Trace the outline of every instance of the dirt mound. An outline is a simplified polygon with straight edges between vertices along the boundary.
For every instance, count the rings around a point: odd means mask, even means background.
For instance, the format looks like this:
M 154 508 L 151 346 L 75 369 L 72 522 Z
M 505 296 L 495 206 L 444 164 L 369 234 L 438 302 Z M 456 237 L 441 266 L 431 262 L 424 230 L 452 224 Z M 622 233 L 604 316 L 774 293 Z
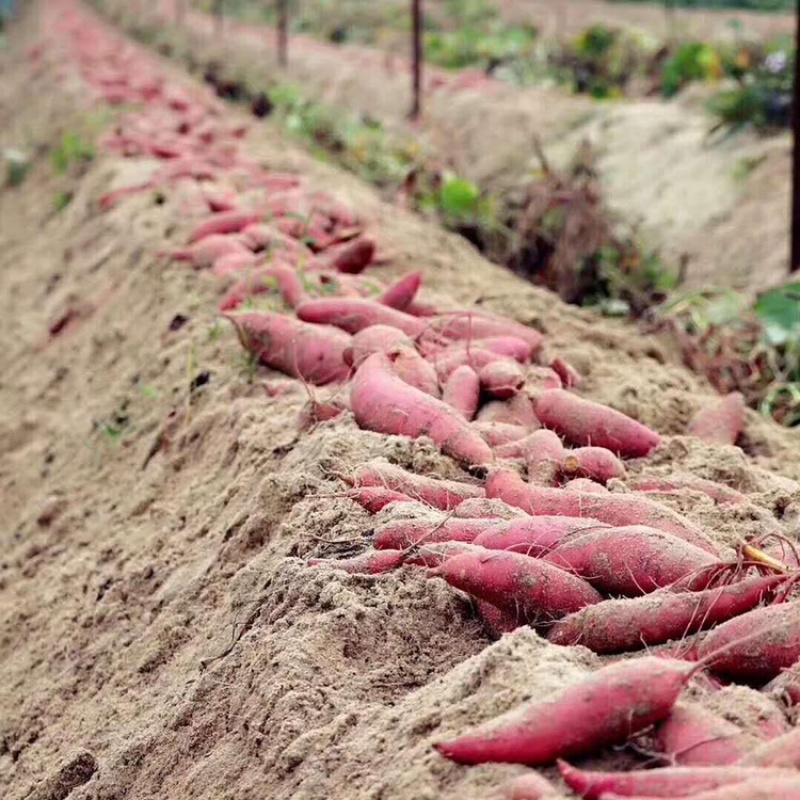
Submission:
M 190 195 L 180 187 L 135 195 L 105 214 L 97 209 L 102 193 L 139 181 L 154 165 L 98 153 L 74 160 L 62 175 L 50 156 L 68 141 L 109 130 L 117 112 L 98 107 L 56 36 L 42 46 L 40 29 L 66 2 L 38 5 L 12 33 L 13 51 L 1 55 L 0 140 L 32 154 L 32 166 L 23 183 L 0 194 L 0 321 L 4 342 L 0 388 L 0 474 L 3 551 L 0 574 L 0 781 L 9 800 L 148 798 L 455 798 L 479 795 L 520 770 L 506 765 L 467 769 L 442 761 L 430 744 L 530 697 L 542 697 L 600 663 L 581 648 L 555 648 L 527 629 L 492 644 L 469 601 L 443 584 L 407 570 L 376 578 L 305 566 L 307 556 L 359 553 L 377 522 L 342 496 L 345 485 L 335 477 L 376 456 L 421 472 L 455 477 L 463 473 L 428 442 L 361 432 L 349 416 L 300 436 L 295 423 L 307 396 L 300 385 L 270 399 L 260 385 L 277 377 L 243 361 L 233 330 L 213 313 L 219 287 L 202 275 L 158 257 L 158 251 L 183 244 L 194 216 Z M 761 532 L 767 524 L 794 534 L 800 473 L 796 434 L 749 413 L 742 449 L 711 447 L 682 435 L 687 420 L 710 395 L 700 381 L 680 367 L 659 340 L 566 306 L 486 262 L 461 241 L 379 202 L 372 190 L 293 149 L 269 127 L 259 126 L 246 140 L 250 155 L 274 170 L 295 170 L 365 213 L 394 259 L 385 276 L 421 268 L 432 298 L 444 305 L 479 303 L 542 329 L 549 350 L 570 359 L 586 376 L 586 393 L 653 426 L 668 438 L 652 459 L 630 465 L 633 475 L 690 471 L 745 491 L 748 502 L 728 509 L 687 491 L 666 499 L 722 542 Z M 160 63 L 158 68 L 193 91 L 191 82 Z M 608 753 L 601 763 L 623 763 L 628 756 Z

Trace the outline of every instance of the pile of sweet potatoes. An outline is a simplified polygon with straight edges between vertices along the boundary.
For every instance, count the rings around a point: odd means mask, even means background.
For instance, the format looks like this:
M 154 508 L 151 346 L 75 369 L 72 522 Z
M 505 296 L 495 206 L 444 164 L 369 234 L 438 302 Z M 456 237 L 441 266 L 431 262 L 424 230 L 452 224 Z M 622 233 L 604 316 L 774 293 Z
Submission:
M 553 696 L 521 706 L 480 729 L 435 745 L 441 756 L 463 764 L 496 761 L 559 767 L 564 784 L 582 797 L 800 798 L 800 733 L 789 730 L 777 705 L 773 723 L 746 731 L 700 707 L 695 696 L 734 682 L 757 687 L 791 706 L 800 701 L 800 605 L 794 595 L 796 559 L 778 559 L 753 548 L 723 553 L 701 528 L 655 499 L 655 494 L 693 489 L 720 503 L 743 503 L 744 494 L 690 474 L 628 481 L 626 461 L 645 458 L 661 444 L 659 434 L 626 415 L 582 396 L 579 372 L 560 357 L 545 358 L 542 334 L 513 320 L 476 309 L 438 309 L 419 296 L 423 276 L 413 271 L 388 282 L 364 273 L 380 260 L 375 239 L 358 214 L 326 193 L 313 191 L 297 176 L 271 172 L 246 157 L 243 127 L 229 121 L 214 100 L 167 80 L 154 63 L 68 0 L 53 3 L 51 35 L 66 41 L 85 81 L 105 103 L 134 105 L 103 144 L 124 157 L 155 159 L 158 165 L 147 182 L 108 193 L 100 203 L 106 210 L 127 197 L 180 182 L 191 189 L 193 222 L 182 247 L 167 254 L 215 277 L 221 288 L 220 309 L 234 325 L 242 345 L 266 367 L 315 386 L 336 386 L 336 399 L 313 401 L 302 417 L 301 429 L 350 413 L 360 428 L 388 435 L 425 437 L 464 468 L 461 481 L 418 475 L 383 460 L 370 461 L 344 477 L 348 496 L 376 517 L 371 548 L 346 560 L 311 559 L 313 565 L 372 575 L 415 569 L 467 596 L 493 636 L 529 625 L 556 647 L 582 646 L 610 659 L 600 669 Z M 733 444 L 745 424 L 743 402 L 734 394 L 696 415 L 688 431 L 713 445 Z M 631 743 L 661 766 L 617 773 L 581 770 L 565 762 Z M 553 784 L 531 772 L 504 789 L 506 797 L 522 800 L 555 794 Z M 403 503 L 420 513 L 385 516 Z M 619 656 L 658 647 L 649 655 Z

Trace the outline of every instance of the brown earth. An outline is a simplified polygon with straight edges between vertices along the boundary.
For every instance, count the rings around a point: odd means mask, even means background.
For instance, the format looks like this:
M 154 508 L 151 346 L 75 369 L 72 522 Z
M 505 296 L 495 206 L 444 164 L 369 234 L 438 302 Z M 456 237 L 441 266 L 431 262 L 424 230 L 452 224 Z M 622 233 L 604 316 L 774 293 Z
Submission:
M 48 153 L 68 131 L 101 132 L 114 115 L 96 106 L 58 48 L 49 48 L 39 68 L 22 57 L 22 46 L 35 40 L 39 4 L 11 33 L 12 49 L 0 54 L 0 146 L 21 148 L 34 155 L 25 183 L 0 193 L 0 324 L 5 345 L 0 356 L 0 672 L 0 785 L 7 800 L 205 799 L 394 800 L 478 797 L 520 767 L 462 768 L 439 759 L 430 744 L 530 697 L 543 697 L 600 663 L 581 648 L 556 648 L 525 629 L 492 644 L 466 598 L 408 569 L 376 579 L 305 567 L 304 558 L 362 550 L 376 522 L 340 495 L 345 485 L 334 477 L 377 455 L 434 475 L 467 477 L 428 443 L 361 432 L 349 417 L 298 436 L 294 423 L 306 396 L 302 388 L 268 400 L 260 384 L 277 376 L 246 370 L 233 332 L 215 315 L 216 286 L 203 276 L 158 258 L 157 251 L 183 242 L 192 220 L 180 191 L 167 191 L 163 204 L 144 194 L 100 215 L 95 201 L 107 189 L 131 183 L 150 165 L 102 154 L 62 176 L 54 173 Z M 247 147 L 271 168 L 298 171 L 368 215 L 384 246 L 397 255 L 386 278 L 412 267 L 423 269 L 430 297 L 445 305 L 483 304 L 545 331 L 548 350 L 572 360 L 586 375 L 586 393 L 656 427 L 667 439 L 651 460 L 630 463 L 632 475 L 685 471 L 730 484 L 749 496 L 742 507 L 716 507 L 708 498 L 688 492 L 668 500 L 723 544 L 773 528 L 796 535 L 800 471 L 798 436 L 749 411 L 742 448 L 706 446 L 681 434 L 690 415 L 712 396 L 702 382 L 678 365 L 662 341 L 569 307 L 484 261 L 462 241 L 380 202 L 375 193 L 351 177 L 314 161 L 264 123 L 251 132 Z M 743 688 L 722 713 L 751 726 L 763 695 Z M 46 331 L 70 309 L 74 319 L 50 342 Z M 53 211 L 57 193 L 75 193 L 61 214 Z M 628 757 L 610 752 L 593 763 L 619 763 Z

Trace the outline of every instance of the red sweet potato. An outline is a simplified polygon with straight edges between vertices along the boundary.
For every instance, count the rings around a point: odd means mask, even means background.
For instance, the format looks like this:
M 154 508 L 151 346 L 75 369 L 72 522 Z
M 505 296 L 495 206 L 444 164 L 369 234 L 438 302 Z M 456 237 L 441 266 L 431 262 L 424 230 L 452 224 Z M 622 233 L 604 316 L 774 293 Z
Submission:
M 535 404 L 536 415 L 544 426 L 553 429 L 573 445 L 584 446 L 594 445 L 606 448 L 625 457 L 644 457 L 659 444 L 660 438 L 658 434 L 640 423 L 613 409 L 581 398 L 565 390 L 547 390 L 538 397 Z
M 509 336 L 521 339 L 529 345 L 531 358 L 541 349 L 543 338 L 541 333 L 529 327 L 508 319 L 492 315 L 485 312 L 470 311 L 468 312 L 457 312 L 441 315 L 435 319 L 433 327 L 446 337 L 452 339 L 471 340 L 489 337 L 504 337 Z
M 362 272 L 372 261 L 375 255 L 376 247 L 374 239 L 365 235 L 361 235 L 341 244 L 326 248 L 325 252 L 315 258 L 313 268 L 329 269 L 348 274 L 356 274 Z
M 233 254 L 252 255 L 251 251 L 240 241 L 232 236 L 217 234 L 206 236 L 207 237 L 186 248 L 179 249 L 169 254 L 174 260 L 183 261 L 188 261 L 194 268 L 199 269 L 211 267 L 216 260 L 223 256 Z
M 372 325 L 382 324 L 400 329 L 408 335 L 414 337 L 420 336 L 425 331 L 425 323 L 417 318 L 367 299 L 345 298 L 321 298 L 302 303 L 296 310 L 299 318 L 304 321 L 317 324 L 330 324 L 352 333 L 356 333 Z
M 594 520 L 561 516 L 541 516 L 539 517 L 523 517 L 497 523 L 477 536 L 473 543 L 492 550 L 512 551 L 539 558 L 570 537 L 598 528 L 608 527 Z
M 564 458 L 561 464 L 561 471 L 562 477 L 586 477 L 603 484 L 614 478 L 621 478 L 625 476 L 626 471 L 623 463 L 608 449 L 601 447 L 582 447 L 564 452 Z
M 743 732 L 738 726 L 696 704 L 677 703 L 673 708 L 669 716 L 655 727 L 653 737 L 656 748 L 663 756 L 667 764 L 677 766 L 721 766 L 738 762 L 757 740 Z
M 669 585 L 702 567 L 715 563 L 716 559 L 704 550 L 664 531 L 640 525 L 596 529 L 564 541 L 542 558 L 558 567 L 581 576 L 605 594 L 635 597 Z M 669 597 L 676 598 L 684 595 L 672 593 Z
M 411 498 L 445 511 L 453 510 L 462 502 L 471 498 L 483 498 L 484 494 L 483 488 L 470 483 L 439 479 L 424 476 L 409 472 L 382 459 L 375 459 L 358 467 L 352 479 L 353 484 L 357 487 L 381 487 L 401 492 Z
M 587 582 L 538 559 L 507 551 L 476 550 L 447 559 L 432 574 L 443 578 L 452 586 L 488 602 L 509 613 L 515 614 L 520 624 L 544 624 L 603 599 Z
M 740 783 L 724 786 L 690 795 L 692 800 L 800 800 L 800 782 L 797 776 L 783 775 L 778 777 L 765 774 Z M 621 800 L 619 795 L 609 793 L 603 795 L 602 800 Z M 628 800 L 653 800 L 648 797 L 639 797 Z
M 517 629 L 519 625 L 515 614 L 509 613 L 483 600 L 478 600 L 476 604 L 479 613 L 488 631 L 493 638 L 498 639 L 505 633 L 510 633 Z
M 385 550 L 381 551 L 367 551 L 355 557 L 344 559 L 313 558 L 308 561 L 309 566 L 329 566 L 335 569 L 340 569 L 352 574 L 381 574 L 395 569 L 403 565 L 405 554 L 400 551 Z
M 428 544 L 443 542 L 458 541 L 471 543 L 480 534 L 497 523 L 498 519 L 470 519 L 453 517 L 439 522 L 421 519 L 410 519 L 382 524 L 376 528 L 372 545 L 377 549 L 405 549 L 414 545 L 423 543 Z
M 343 353 L 352 338 L 336 328 L 310 325 L 286 316 L 262 312 L 227 315 L 227 317 L 234 325 L 242 345 L 265 364 L 286 374 L 320 385 L 346 380 L 350 370 L 344 362 Z
M 300 412 L 298 422 L 298 430 L 302 431 L 306 431 L 310 430 L 320 423 L 340 417 L 346 408 L 342 403 L 335 401 L 319 401 L 314 398 L 310 398 L 304 405 Z
M 506 401 L 495 400 L 485 404 L 480 410 L 477 416 L 477 420 L 482 423 L 498 423 L 518 425 L 531 429 L 536 429 L 541 427 L 540 423 L 535 414 L 532 402 L 525 392 L 520 393 Z
M 763 691 L 778 699 L 779 702 L 789 707 L 794 707 L 800 705 L 800 663 L 796 663 L 791 667 L 784 670 L 764 687 Z
M 795 601 L 753 610 L 727 622 L 709 633 L 698 647 L 699 658 L 710 658 L 716 653 L 709 665 L 709 670 L 722 677 L 739 682 L 758 685 L 773 679 L 784 669 L 792 666 L 800 657 L 800 603 Z
M 527 476 L 530 483 L 546 486 L 552 486 L 561 471 L 564 458 L 564 447 L 559 437 L 553 431 L 542 429 L 531 434 L 526 441 L 527 449 L 524 455 L 527 465 Z
M 497 467 L 490 470 L 486 483 L 486 497 L 498 498 L 534 516 L 543 515 L 560 515 L 590 517 L 615 526 L 641 524 L 670 533 L 715 555 L 716 547 L 705 534 L 680 515 L 667 508 L 642 497 L 628 495 L 569 492 L 526 484 L 514 471 Z
M 687 430 L 688 434 L 699 438 L 709 443 L 724 445 L 733 445 L 744 427 L 746 405 L 743 396 L 740 392 L 733 392 L 700 410 L 690 422 Z
M 663 478 L 655 477 L 651 478 L 641 477 L 632 479 L 627 482 L 628 487 L 638 492 L 659 493 L 672 493 L 679 494 L 685 489 L 700 492 L 709 496 L 718 503 L 735 505 L 745 501 L 747 497 L 736 490 L 722 484 L 690 475 L 671 475 Z
M 413 347 L 397 345 L 385 354 L 391 359 L 395 373 L 406 383 L 435 398 L 441 398 L 441 393 L 436 373 L 432 365 L 421 356 Z
M 608 493 L 608 489 L 603 485 L 588 478 L 576 478 L 567 482 L 562 485 L 562 489 L 566 491 L 584 492 L 604 494 Z
M 462 365 L 452 372 L 443 386 L 442 395 L 443 401 L 458 411 L 468 421 L 473 419 L 477 411 L 480 398 L 480 383 L 479 378 L 475 371 L 468 365 Z
M 484 439 L 493 449 L 521 439 L 528 435 L 528 429 L 522 426 L 499 422 L 485 422 L 475 421 L 472 426 Z
M 506 357 L 485 349 L 478 348 L 463 349 L 459 348 L 454 350 L 448 349 L 428 356 L 428 360 L 433 364 L 440 382 L 445 383 L 451 374 L 458 368 L 462 366 L 469 366 L 477 372 L 493 362 L 505 360 Z
M 542 393 L 547 390 L 562 389 L 563 385 L 560 378 L 556 372 L 548 367 L 536 366 L 529 366 L 526 372 L 525 379 L 525 391 L 531 398 L 536 399 Z
M 372 514 L 375 514 L 391 503 L 398 502 L 415 502 L 404 493 L 391 490 L 384 487 L 361 487 L 348 492 L 347 496 L 357 502 L 367 511 Z
M 568 389 L 575 388 L 579 388 L 582 382 L 582 378 L 579 372 L 572 366 L 560 357 L 556 357 L 551 362 L 549 366 L 553 371 L 557 373 L 564 387 Z
M 357 367 L 369 356 L 377 352 L 386 353 L 398 346 L 413 346 L 413 342 L 406 333 L 397 328 L 386 325 L 378 324 L 362 329 L 353 336 L 351 355 L 346 354 L 346 358 L 352 366 Z
M 561 645 L 582 645 L 599 654 L 617 653 L 652 646 L 683 637 L 726 621 L 755 607 L 764 599 L 768 597 L 783 578 L 778 576 L 753 577 L 729 586 L 696 593 L 657 592 L 643 597 L 608 600 L 569 616 L 555 624 L 548 634 L 549 641 Z
M 766 770 L 755 767 L 722 766 L 718 767 L 670 767 L 653 770 L 637 770 L 626 772 L 583 771 L 562 762 L 558 764 L 562 777 L 568 786 L 585 800 L 603 800 L 610 796 L 653 798 L 695 797 L 698 793 L 743 782 L 749 779 L 763 779 L 788 776 L 788 771 Z M 674 662 L 680 664 L 686 666 L 685 662 Z
M 392 284 L 379 296 L 378 301 L 385 305 L 405 312 L 412 303 L 422 283 L 422 273 L 418 272 L 411 272 L 402 277 Z
M 242 232 L 242 238 L 247 241 L 253 250 L 268 250 L 273 254 L 278 254 L 301 266 L 305 266 L 313 256 L 311 250 L 303 243 L 284 234 L 274 226 L 263 223 L 258 223 L 247 226 Z
M 603 748 L 626 742 L 629 737 L 664 719 L 669 713 L 697 666 L 680 660 L 645 657 L 620 662 L 603 667 L 544 702 L 533 702 L 511 711 L 495 720 L 486 730 L 434 745 L 442 755 L 460 763 L 511 762 L 534 766 L 550 764 L 560 758 L 588 755 Z
M 220 256 L 213 261 L 211 267 L 211 274 L 219 278 L 224 278 L 231 275 L 240 274 L 244 272 L 252 272 L 259 264 L 263 263 L 263 257 L 248 251 L 246 252 L 236 252 L 226 253 Z M 209 237 L 197 244 L 201 246 Z
M 414 438 L 428 436 L 446 454 L 466 465 L 477 466 L 489 464 L 493 458 L 490 448 L 459 413 L 441 401 L 405 383 L 395 372 L 390 356 L 377 353 L 368 358 L 357 370 L 351 385 L 350 405 L 357 423 L 362 428 L 380 433 L 410 436 Z
M 529 363 L 531 356 L 531 348 L 528 342 L 515 336 L 490 336 L 481 338 L 450 342 L 435 338 L 423 342 L 425 355 L 434 357 L 438 354 L 451 353 L 467 353 L 478 350 L 485 350 L 515 360 L 521 364 Z
M 289 267 L 276 263 L 269 266 L 256 269 L 238 281 L 229 288 L 219 305 L 220 311 L 227 311 L 236 309 L 246 300 L 269 291 L 273 284 L 277 284 L 278 289 L 285 303 L 293 308 L 309 298 L 297 272 Z
M 742 756 L 738 763 L 742 766 L 751 766 L 800 769 L 800 729 L 796 729 L 761 744 L 750 752 Z
M 525 383 L 525 376 L 522 369 L 516 361 L 505 358 L 487 364 L 479 369 L 478 375 L 481 388 L 490 395 L 499 399 L 508 399 L 519 393 Z
M 262 216 L 258 213 L 234 210 L 215 214 L 196 226 L 189 235 L 189 244 L 194 243 L 214 234 L 226 234 L 237 233 L 243 230 L 249 225 L 257 222 Z
M 453 515 L 461 518 L 480 519 L 487 518 L 510 519 L 529 516 L 519 509 L 512 507 L 497 499 L 490 500 L 484 497 L 477 497 L 467 499 L 458 504 L 453 511 Z

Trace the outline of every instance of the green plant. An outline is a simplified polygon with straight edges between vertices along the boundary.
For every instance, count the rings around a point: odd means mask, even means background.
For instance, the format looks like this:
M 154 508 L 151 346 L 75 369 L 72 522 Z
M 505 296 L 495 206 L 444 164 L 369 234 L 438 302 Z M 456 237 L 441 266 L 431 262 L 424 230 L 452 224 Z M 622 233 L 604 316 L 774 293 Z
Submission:
M 59 144 L 51 152 L 51 161 L 57 173 L 65 173 L 74 163 L 91 161 L 95 155 L 94 147 L 84 140 L 79 133 L 70 131 L 64 133 Z
M 65 190 L 63 190 L 56 193 L 54 200 L 54 204 L 56 212 L 59 213 L 63 211 L 72 201 L 74 196 L 73 192 Z
M 31 166 L 31 161 L 27 154 L 20 150 L 13 148 L 9 148 L 4 151 L 4 159 L 6 167 L 6 182 L 8 186 L 15 187 L 21 185 L 25 178 Z

